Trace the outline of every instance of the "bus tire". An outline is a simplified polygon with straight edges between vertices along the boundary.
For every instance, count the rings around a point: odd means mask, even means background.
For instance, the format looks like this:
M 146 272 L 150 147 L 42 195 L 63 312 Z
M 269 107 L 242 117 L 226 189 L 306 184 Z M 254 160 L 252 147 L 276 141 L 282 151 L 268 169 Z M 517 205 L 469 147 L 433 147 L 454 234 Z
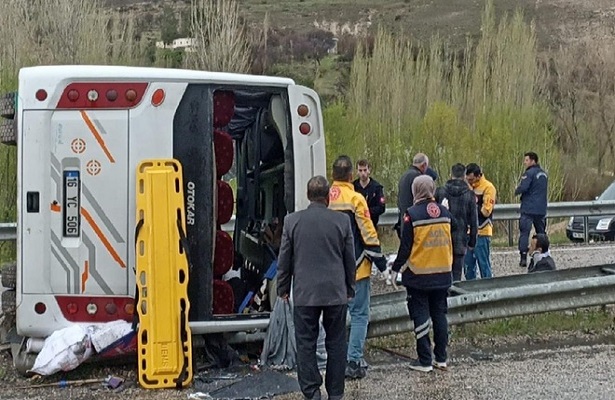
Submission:
M 0 95 L 0 116 L 9 119 L 13 119 L 15 115 L 16 107 L 16 92 L 6 93 L 7 94 Z
M 7 263 L 2 266 L 1 272 L 1 280 L 2 286 L 8 289 L 16 289 L 16 262 Z
M 10 316 L 15 315 L 16 309 L 16 294 L 15 290 L 7 290 L 2 293 L 1 299 L 2 307 L 2 311 L 5 316 Z
M 7 145 L 13 145 L 13 146 L 17 144 L 17 125 L 15 120 L 4 119 L 0 119 L 0 143 Z

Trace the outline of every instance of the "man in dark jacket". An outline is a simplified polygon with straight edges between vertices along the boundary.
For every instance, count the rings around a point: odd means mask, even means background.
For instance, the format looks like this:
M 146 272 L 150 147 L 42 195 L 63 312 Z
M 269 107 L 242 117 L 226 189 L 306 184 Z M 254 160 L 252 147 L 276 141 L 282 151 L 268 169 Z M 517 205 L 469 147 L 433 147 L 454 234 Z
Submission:
M 285 216 L 278 262 L 277 293 L 280 298 L 287 300 L 291 290 L 291 278 L 293 290 L 295 334 L 297 346 L 297 376 L 301 390 L 306 399 L 321 399 L 320 388 L 322 384 L 322 378 L 318 370 L 316 350 L 320 316 L 326 335 L 325 344 L 328 356 L 326 369 L 325 386 L 330 399 L 342 399 L 344 394 L 347 344 L 346 337 L 346 325 L 347 303 L 355 294 L 355 265 L 354 242 L 350 219 L 345 215 L 327 208 L 329 196 L 329 184 L 323 176 L 317 176 L 309 179 L 307 196 L 311 203 L 306 210 L 296 212 Z
M 547 235 L 543 233 L 533 235 L 530 246 L 530 263 L 528 267 L 528 273 L 548 271 L 551 271 L 556 269 L 555 263 L 549 252 L 549 247 L 550 243 Z
M 402 282 L 408 292 L 408 309 L 414 325 L 418 359 L 410 365 L 411 369 L 423 372 L 430 372 L 434 368 L 447 369 L 448 322 L 446 317 L 448 291 L 452 282 L 451 270 L 453 249 L 451 237 L 451 214 L 446 208 L 434 200 L 435 183 L 431 177 L 424 175 L 416 178 L 412 186 L 414 205 L 404 212 L 400 244 L 396 259 L 392 267 L 394 279 L 403 266 Z M 430 328 L 430 318 L 433 326 L 434 334 L 433 360 L 431 342 L 429 334 Z
M 476 201 L 476 197 L 469 184 L 465 181 L 466 169 L 463 164 L 458 163 L 452 166 L 451 171 L 451 178 L 444 186 L 437 189 L 435 197 L 437 201 L 448 209 L 452 216 L 452 230 L 451 234 L 453 243 L 453 260 L 452 269 L 453 281 L 461 281 L 465 256 L 467 248 L 471 249 L 475 248 L 478 229 L 478 221 Z
M 520 234 L 518 244 L 520 255 L 519 267 L 527 267 L 527 256 L 529 245 L 529 235 L 533 224 L 536 233 L 545 233 L 546 223 L 548 177 L 545 171 L 539 166 L 537 153 L 532 152 L 527 152 L 524 156 L 524 165 L 526 169 L 515 192 L 515 195 L 521 195 L 521 200 L 519 226 Z
M 364 159 L 358 161 L 356 165 L 358 177 L 353 183 L 355 191 L 362 194 L 366 199 L 371 219 L 375 228 L 377 228 L 380 214 L 381 216 L 385 211 L 385 207 L 386 201 L 383 190 L 383 186 L 377 181 L 370 177 L 370 166 L 368 161 Z
M 435 170 L 430 167 L 428 167 L 425 172 L 424 174 L 428 175 L 428 176 L 432 177 L 433 180 L 437 182 L 438 178 L 439 178 L 438 174 Z
M 427 156 L 422 153 L 417 153 L 413 159 L 413 165 L 404 173 L 400 179 L 398 187 L 398 221 L 394 228 L 400 238 L 401 236 L 401 229 L 402 217 L 408 208 L 412 206 L 413 204 L 412 184 L 415 178 L 425 173 L 429 166 L 429 161 Z

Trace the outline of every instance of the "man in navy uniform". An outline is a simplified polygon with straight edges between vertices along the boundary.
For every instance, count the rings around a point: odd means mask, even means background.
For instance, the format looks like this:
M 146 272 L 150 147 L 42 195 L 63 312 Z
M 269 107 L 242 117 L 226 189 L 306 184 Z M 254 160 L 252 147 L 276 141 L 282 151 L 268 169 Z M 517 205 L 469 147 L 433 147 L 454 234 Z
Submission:
M 538 163 L 538 155 L 533 152 L 528 152 L 524 154 L 524 165 L 526 169 L 522 176 L 519 184 L 515 191 L 515 195 L 521 195 L 521 200 L 519 226 L 520 234 L 518 244 L 520 255 L 519 267 L 527 267 L 527 255 L 529 247 L 529 235 L 533 224 L 536 234 L 544 234 L 546 230 L 547 197 L 548 181 L 548 176 Z
M 358 178 L 353 181 L 355 191 L 362 194 L 365 198 L 367 202 L 371 219 L 376 229 L 378 225 L 379 217 L 385 212 L 385 207 L 386 201 L 383 190 L 383 186 L 377 181 L 370 177 L 371 171 L 371 167 L 368 161 L 364 159 L 360 159 L 356 165 Z

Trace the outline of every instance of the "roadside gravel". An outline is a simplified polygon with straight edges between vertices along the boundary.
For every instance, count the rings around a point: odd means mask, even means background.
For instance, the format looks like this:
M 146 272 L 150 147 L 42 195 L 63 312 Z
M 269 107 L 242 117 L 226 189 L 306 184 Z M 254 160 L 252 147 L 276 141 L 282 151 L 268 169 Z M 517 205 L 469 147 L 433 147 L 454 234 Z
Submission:
M 373 364 L 366 379 L 347 382 L 346 399 L 428 399 L 433 400 L 456 399 L 556 399 L 561 400 L 582 398 L 595 399 L 615 399 L 615 334 L 612 328 L 607 332 L 597 332 L 590 335 L 578 333 L 548 335 L 541 338 L 512 338 L 491 339 L 478 343 L 455 338 L 451 344 L 450 371 L 425 374 L 409 371 L 406 360 L 370 350 L 370 360 Z M 46 378 L 44 382 L 56 382 L 61 379 L 103 378 L 109 375 L 119 376 L 127 380 L 121 391 L 113 391 L 96 384 L 81 387 L 32 389 L 21 387 L 39 383 L 17 376 L 13 370 L 9 352 L 4 351 L 0 353 L 0 399 L 73 399 L 77 400 L 96 399 L 186 399 L 195 389 L 149 391 L 140 389 L 136 383 L 135 364 L 124 366 L 84 366 L 65 375 Z M 551 253 L 560 269 L 615 262 L 615 245 L 594 245 L 590 246 L 569 246 L 554 248 Z M 518 265 L 518 255 L 516 249 L 497 249 L 492 254 L 494 273 L 498 276 L 525 273 Z M 374 293 L 393 290 L 378 278 L 374 278 Z M 298 393 L 276 397 L 281 400 L 297 400 L 302 398 Z M 398 350 L 414 357 L 414 345 L 408 342 L 408 347 Z
M 580 398 L 608 400 L 615 399 L 615 338 L 612 331 L 601 335 L 583 335 L 559 333 L 538 338 L 504 338 L 492 340 L 482 346 L 461 341 L 451 343 L 451 355 L 448 372 L 436 371 L 427 374 L 410 370 L 405 360 L 370 367 L 367 377 L 360 381 L 346 381 L 346 399 L 384 400 L 396 399 L 431 400 L 512 400 L 539 399 L 576 400 Z M 303 398 L 298 394 L 280 396 L 279 400 L 298 400 Z

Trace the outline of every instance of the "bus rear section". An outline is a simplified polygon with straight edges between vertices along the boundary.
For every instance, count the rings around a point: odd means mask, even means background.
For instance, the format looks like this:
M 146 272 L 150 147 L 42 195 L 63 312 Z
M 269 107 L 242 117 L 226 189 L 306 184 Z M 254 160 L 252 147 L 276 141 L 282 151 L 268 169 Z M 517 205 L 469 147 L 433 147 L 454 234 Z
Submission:
M 195 71 L 120 67 L 29 67 L 21 71 L 18 98 L 18 248 L 16 325 L 18 334 L 28 337 L 44 337 L 73 323 L 94 324 L 121 319 L 133 321 L 135 283 L 134 268 L 136 215 L 136 168 L 142 160 L 175 158 L 182 164 L 186 231 L 190 268 L 188 292 L 192 333 L 239 331 L 252 327 L 254 318 L 265 317 L 270 308 L 267 301 L 268 273 L 275 258 L 284 215 L 307 206 L 306 181 L 315 174 L 325 175 L 324 135 L 318 95 L 288 79 Z

